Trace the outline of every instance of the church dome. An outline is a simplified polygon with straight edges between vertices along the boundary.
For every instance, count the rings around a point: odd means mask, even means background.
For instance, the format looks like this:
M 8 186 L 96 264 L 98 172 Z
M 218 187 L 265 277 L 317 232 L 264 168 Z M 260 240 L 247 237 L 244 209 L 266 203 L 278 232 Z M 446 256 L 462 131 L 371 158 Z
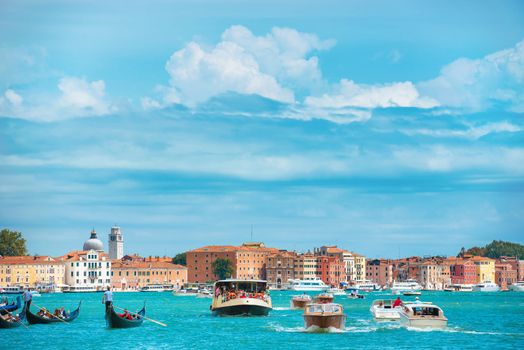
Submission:
M 94 229 L 91 233 L 90 239 L 86 240 L 83 245 L 83 249 L 84 251 L 91 250 L 99 251 L 103 251 L 103 243 L 97 237 L 96 231 Z

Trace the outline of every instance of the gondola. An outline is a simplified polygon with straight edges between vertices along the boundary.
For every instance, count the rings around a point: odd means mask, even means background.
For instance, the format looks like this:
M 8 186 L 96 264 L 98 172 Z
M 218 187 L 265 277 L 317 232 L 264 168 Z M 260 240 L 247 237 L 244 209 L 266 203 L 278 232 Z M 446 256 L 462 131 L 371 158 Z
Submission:
M 108 328 L 131 328 L 140 326 L 143 322 L 146 311 L 145 304 L 144 304 L 143 308 L 137 313 L 138 317 L 131 320 L 126 319 L 121 317 L 117 314 L 112 306 L 109 309 L 106 315 L 106 319 Z
M 8 312 L 11 312 L 16 310 L 20 308 L 21 306 L 21 298 L 19 295 L 16 299 L 16 304 L 9 304 L 1 306 L 0 307 L 0 314 L 4 315 L 5 314 Z
M 18 314 L 19 320 L 17 321 L 8 321 L 4 319 L 0 315 L 0 328 L 15 328 L 20 326 L 25 319 L 26 314 L 25 312 L 25 308 Z
M 39 315 L 31 313 L 31 311 L 27 307 L 26 312 L 26 317 L 29 324 L 44 324 L 55 323 L 70 322 L 77 318 L 79 314 L 80 310 L 81 302 L 80 302 L 76 310 L 72 311 L 69 315 L 68 317 L 59 319 L 54 317 L 48 318 L 39 316 Z

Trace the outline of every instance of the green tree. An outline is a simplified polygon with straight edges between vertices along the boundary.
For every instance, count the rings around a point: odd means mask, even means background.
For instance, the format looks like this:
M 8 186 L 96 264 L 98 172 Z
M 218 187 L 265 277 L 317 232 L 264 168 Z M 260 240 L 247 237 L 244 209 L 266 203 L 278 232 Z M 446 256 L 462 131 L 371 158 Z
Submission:
M 18 256 L 27 255 L 26 241 L 23 237 L 21 232 L 13 231 L 6 229 L 2 229 L 0 232 L 0 256 Z
M 186 266 L 187 262 L 186 261 L 186 253 L 178 253 L 172 260 L 173 264 L 177 264 L 181 265 Z
M 224 259 L 218 258 L 212 263 L 213 273 L 220 279 L 224 279 L 231 276 L 233 272 L 233 267 L 231 261 L 228 259 Z
M 476 256 L 483 256 L 496 259 L 502 256 L 515 256 L 520 259 L 524 259 L 524 245 L 521 244 L 503 241 L 497 241 L 495 240 L 483 247 L 473 247 L 464 252 L 462 250 L 461 253 L 470 254 Z

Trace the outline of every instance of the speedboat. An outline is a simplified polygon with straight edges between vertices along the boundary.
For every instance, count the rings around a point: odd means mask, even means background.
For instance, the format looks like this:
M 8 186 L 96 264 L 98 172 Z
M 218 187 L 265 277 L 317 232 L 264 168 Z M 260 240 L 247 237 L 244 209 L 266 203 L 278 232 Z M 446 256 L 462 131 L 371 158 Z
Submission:
M 213 293 L 210 290 L 206 289 L 200 289 L 197 294 L 197 298 L 211 298 L 213 297 Z
M 197 288 L 189 288 L 185 289 L 175 290 L 172 292 L 173 295 L 178 296 L 197 296 L 199 289 Z
M 404 282 L 394 282 L 392 288 L 391 286 L 391 291 L 395 294 L 399 294 L 408 291 L 418 291 L 422 289 L 422 286 L 415 280 L 408 280 Z
M 323 293 L 318 295 L 314 298 L 314 302 L 318 304 L 321 304 L 332 303 L 334 299 L 334 297 L 332 294 L 328 293 Z
M 354 288 L 360 291 L 369 292 L 381 291 L 382 290 L 381 286 L 376 283 L 374 283 L 370 281 L 365 281 L 364 283 L 358 284 Z
M 518 292 L 524 292 L 524 281 L 519 281 L 515 283 L 509 286 L 510 290 Z
M 346 295 L 345 291 L 343 289 L 335 288 L 331 288 L 326 291 L 329 293 L 335 295 Z
M 304 293 L 305 294 L 300 295 L 296 295 L 292 297 L 291 306 L 294 309 L 303 309 L 309 304 L 313 301 L 312 300 L 310 296 Z
M 500 290 L 500 288 L 497 284 L 490 282 L 492 281 L 488 281 L 486 282 L 480 283 L 473 286 L 473 291 L 478 292 L 496 292 Z
M 361 294 L 358 293 L 358 291 L 356 292 L 352 292 L 347 295 L 348 298 L 351 299 L 365 299 L 365 295 Z
M 393 307 L 395 300 L 374 300 L 370 308 L 370 311 L 373 316 L 375 320 L 386 321 L 397 321 L 400 319 L 399 312 L 402 308 L 399 306 Z
M 343 313 L 343 305 L 331 303 L 321 304 L 314 303 L 316 304 L 310 304 L 305 308 L 303 316 L 306 330 L 310 331 L 327 332 L 333 329 L 343 330 L 345 327 L 345 323 L 346 317 Z
M 473 285 L 465 284 L 453 284 L 444 288 L 444 291 L 451 292 L 472 292 L 473 290 Z
M 445 316 L 442 309 L 436 305 L 427 303 L 404 303 L 399 313 L 401 325 L 402 324 L 407 327 L 428 328 L 446 328 L 448 320 Z
M 217 291 L 215 294 L 210 308 L 213 314 L 221 316 L 232 315 L 259 316 L 267 316 L 272 309 L 272 302 L 267 290 L 267 281 L 261 280 L 225 279 L 215 282 L 213 290 Z
M 329 286 L 324 283 L 319 277 L 313 279 L 297 280 L 293 280 L 291 284 L 290 289 L 296 291 L 314 291 L 321 292 L 329 290 Z
M 418 291 L 412 290 L 414 291 L 407 291 L 403 292 L 403 295 L 406 296 L 418 296 L 422 294 L 420 293 L 422 292 Z

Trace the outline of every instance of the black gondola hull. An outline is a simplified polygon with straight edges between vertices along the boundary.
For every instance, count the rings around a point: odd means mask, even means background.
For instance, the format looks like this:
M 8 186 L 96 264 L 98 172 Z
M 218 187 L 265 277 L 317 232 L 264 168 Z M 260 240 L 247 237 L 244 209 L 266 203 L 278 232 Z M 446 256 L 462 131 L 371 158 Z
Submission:
M 106 315 L 106 320 L 108 328 L 133 328 L 141 326 L 143 322 L 145 314 L 145 305 L 142 310 L 138 312 L 139 318 L 130 320 L 121 317 L 115 312 L 113 307 L 110 307 Z
M 54 317 L 50 318 L 41 317 L 36 314 L 31 313 L 31 312 L 28 308 L 26 311 L 26 318 L 29 324 L 42 324 L 59 323 L 70 322 L 77 318 L 79 314 L 80 311 L 80 307 L 81 303 L 80 303 L 77 309 L 70 313 L 69 317 L 60 319 Z

